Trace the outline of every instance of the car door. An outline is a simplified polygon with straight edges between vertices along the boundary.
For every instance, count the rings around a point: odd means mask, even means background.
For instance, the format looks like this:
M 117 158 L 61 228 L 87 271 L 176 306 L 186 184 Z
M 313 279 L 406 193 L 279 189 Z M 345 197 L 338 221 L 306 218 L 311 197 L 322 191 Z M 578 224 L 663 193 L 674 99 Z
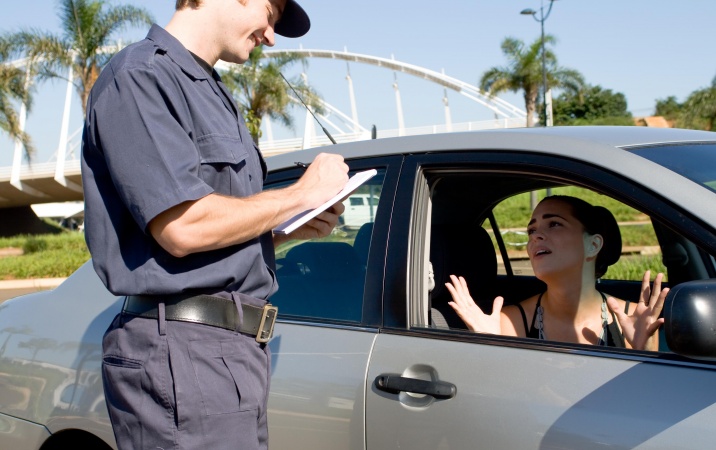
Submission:
M 270 299 L 278 308 L 278 319 L 269 345 L 271 350 L 271 387 L 269 395 L 268 416 L 272 449 L 308 448 L 321 450 L 365 448 L 364 410 L 365 378 L 369 357 L 380 322 L 384 255 L 387 246 L 373 243 L 385 242 L 401 157 L 372 160 L 348 161 L 351 172 L 375 168 L 379 173 L 357 191 L 370 193 L 378 198 L 375 213 L 361 222 L 351 221 L 350 226 L 340 225 L 326 238 L 307 241 L 292 241 L 276 248 L 276 275 L 280 290 Z M 293 182 L 304 173 L 299 168 L 270 175 L 267 188 L 279 188 Z
M 711 424 L 716 418 L 716 365 L 695 361 L 667 352 L 647 352 L 480 334 L 455 329 L 434 327 L 430 305 L 431 282 L 439 283 L 438 267 L 433 269 L 429 238 L 436 217 L 445 221 L 447 214 L 481 217 L 489 207 L 501 200 L 501 175 L 525 180 L 524 188 L 551 183 L 568 183 L 588 187 L 642 208 L 673 230 L 686 229 L 704 255 L 704 265 L 713 263 L 713 230 L 706 229 L 657 195 L 602 168 L 567 159 L 506 152 L 481 154 L 414 155 L 406 160 L 396 197 L 387 266 L 393 268 L 392 276 L 386 278 L 384 326 L 375 341 L 367 377 L 366 416 L 367 448 L 460 449 L 642 448 L 646 449 L 711 448 L 716 437 Z M 474 171 L 474 179 L 462 186 L 479 186 L 482 178 L 491 177 L 485 188 L 464 197 L 447 195 L 439 199 L 437 187 L 451 174 Z M 465 239 L 477 231 L 464 223 L 461 229 Z M 709 239 L 698 242 L 700 232 Z

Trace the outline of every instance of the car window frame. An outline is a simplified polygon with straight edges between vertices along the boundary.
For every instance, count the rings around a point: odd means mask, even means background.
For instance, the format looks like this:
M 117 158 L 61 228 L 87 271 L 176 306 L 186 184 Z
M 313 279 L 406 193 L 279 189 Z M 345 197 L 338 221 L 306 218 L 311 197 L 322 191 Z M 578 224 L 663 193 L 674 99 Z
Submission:
M 382 322 L 383 279 L 386 273 L 382 268 L 388 246 L 375 246 L 373 242 L 389 242 L 386 237 L 390 224 L 396 189 L 403 157 L 399 155 L 381 157 L 349 159 L 345 161 L 348 165 L 351 172 L 373 169 L 385 170 L 384 181 L 381 189 L 380 212 L 376 217 L 373 227 L 366 271 L 365 284 L 363 295 L 362 320 L 358 323 L 348 323 L 328 318 L 286 315 L 279 314 L 276 322 L 308 324 L 323 326 L 335 326 L 352 328 L 361 327 L 375 328 L 380 326 Z M 269 172 L 264 184 L 265 188 L 270 190 L 272 186 L 289 184 L 298 180 L 303 174 L 305 169 L 294 167 L 284 169 L 280 169 Z
M 406 268 L 394 270 L 394 276 L 386 278 L 385 298 L 403 298 L 405 302 L 385 302 L 384 307 L 384 332 L 499 345 L 554 351 L 606 352 L 607 356 L 678 361 L 690 364 L 694 362 L 675 354 L 667 353 L 641 352 L 636 350 L 608 348 L 598 349 L 583 345 L 554 342 L 547 343 L 528 339 L 479 334 L 454 330 L 445 331 L 409 325 L 412 317 L 422 317 L 422 314 L 411 313 L 410 307 L 426 302 L 419 293 L 424 290 L 422 282 L 414 280 L 411 270 L 421 270 L 411 255 L 425 253 L 430 238 L 419 240 L 412 237 L 425 232 L 428 208 L 419 205 L 426 198 L 415 189 L 423 182 L 426 173 L 439 170 L 464 170 L 519 174 L 568 180 L 569 184 L 581 186 L 612 197 L 641 211 L 649 211 L 652 219 L 685 232 L 680 233 L 706 252 L 712 263 L 716 252 L 716 234 L 694 217 L 658 194 L 631 180 L 614 173 L 610 169 L 567 157 L 520 152 L 482 151 L 475 152 L 465 151 L 409 155 L 405 160 L 396 194 L 396 206 L 393 216 L 390 238 L 393 251 L 387 255 L 386 265 Z M 395 245 L 402 237 L 403 245 Z M 410 207 L 403 207 L 404 202 L 409 202 Z M 604 178 L 595 179 L 597 173 Z

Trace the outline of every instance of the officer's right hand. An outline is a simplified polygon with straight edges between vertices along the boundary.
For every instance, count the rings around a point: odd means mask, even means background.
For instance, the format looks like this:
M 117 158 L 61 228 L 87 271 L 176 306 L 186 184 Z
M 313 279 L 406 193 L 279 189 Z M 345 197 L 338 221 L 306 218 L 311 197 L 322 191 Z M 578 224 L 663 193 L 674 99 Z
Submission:
M 315 208 L 334 196 L 343 189 L 348 180 L 348 166 L 341 155 L 325 153 L 321 153 L 314 159 L 298 182 L 301 186 L 306 196 L 307 208 Z

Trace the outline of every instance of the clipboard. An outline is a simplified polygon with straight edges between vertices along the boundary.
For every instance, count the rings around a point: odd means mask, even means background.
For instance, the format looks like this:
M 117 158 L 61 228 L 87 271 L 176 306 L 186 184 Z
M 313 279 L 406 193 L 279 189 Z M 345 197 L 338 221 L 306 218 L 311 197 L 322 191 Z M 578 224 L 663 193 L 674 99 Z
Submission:
M 353 192 L 360 186 L 378 173 L 376 169 L 367 170 L 355 173 L 348 181 L 345 186 L 340 192 L 317 208 L 305 211 L 296 215 L 274 228 L 273 232 L 277 234 L 289 234 L 331 206 L 349 195 Z

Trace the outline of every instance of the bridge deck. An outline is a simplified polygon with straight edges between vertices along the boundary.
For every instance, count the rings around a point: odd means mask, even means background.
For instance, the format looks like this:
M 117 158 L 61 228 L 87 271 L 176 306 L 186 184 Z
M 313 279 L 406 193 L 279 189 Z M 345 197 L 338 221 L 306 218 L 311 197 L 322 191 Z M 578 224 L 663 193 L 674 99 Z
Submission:
M 65 166 L 64 175 L 66 186 L 55 180 L 56 163 L 45 163 L 22 166 L 20 172 L 20 188 L 11 182 L 11 168 L 0 168 L 0 208 L 23 206 L 38 203 L 72 201 L 84 200 L 81 190 L 82 184 L 79 161 L 67 161 Z

